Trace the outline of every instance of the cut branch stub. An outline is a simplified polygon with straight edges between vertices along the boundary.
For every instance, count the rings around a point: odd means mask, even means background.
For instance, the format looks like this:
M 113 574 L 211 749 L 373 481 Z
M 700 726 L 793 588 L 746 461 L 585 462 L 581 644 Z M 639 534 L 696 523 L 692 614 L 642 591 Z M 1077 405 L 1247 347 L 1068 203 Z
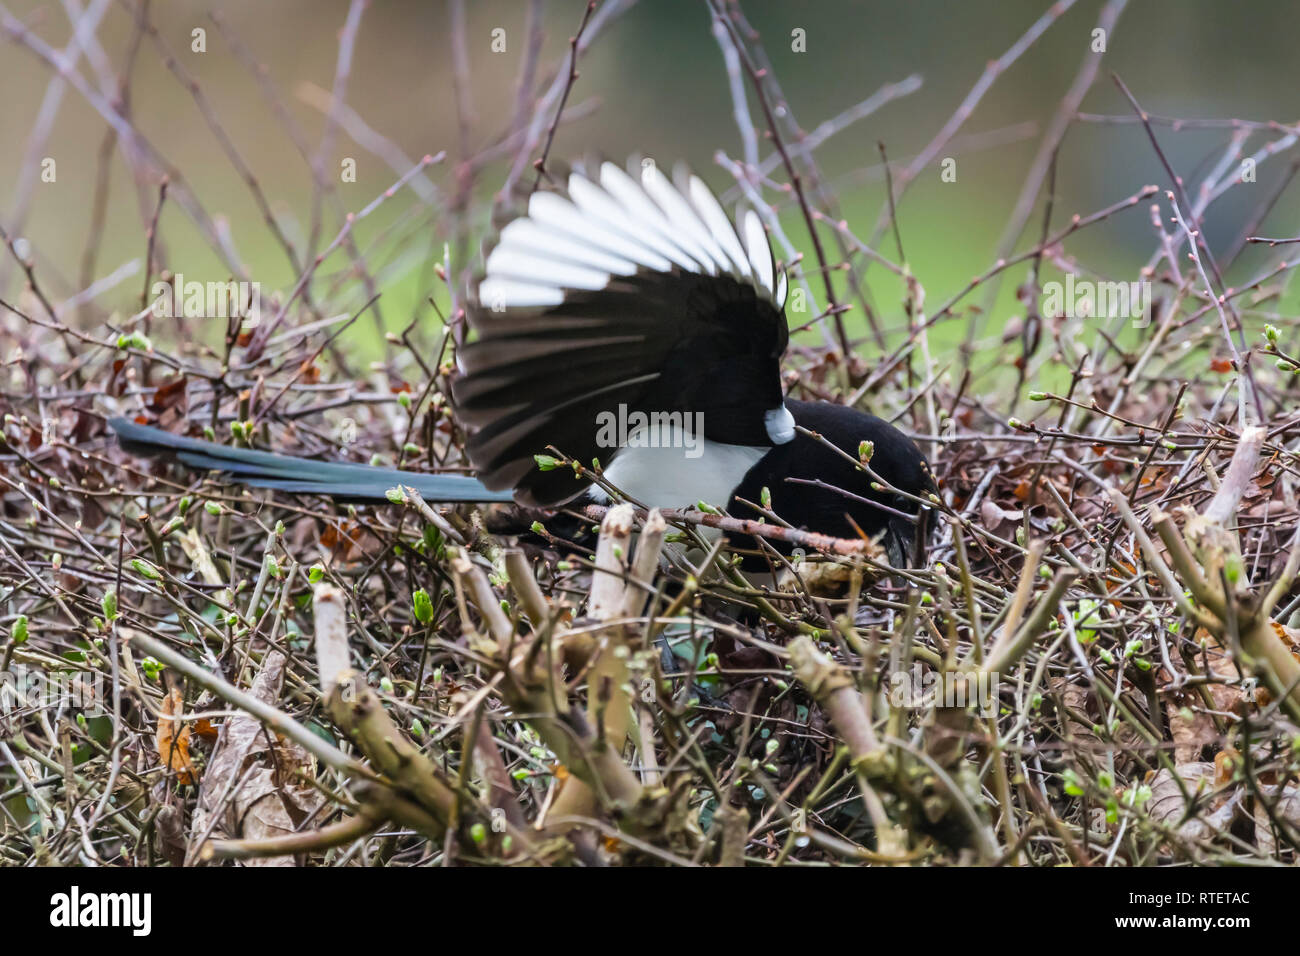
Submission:
M 1289 558 L 1282 579 L 1272 584 L 1263 595 L 1256 595 L 1246 575 L 1239 538 L 1233 526 L 1241 500 L 1252 481 L 1265 439 L 1264 428 L 1252 427 L 1244 429 L 1227 470 L 1214 497 L 1202 514 L 1188 510 L 1184 529 L 1181 533 L 1167 513 L 1154 512 L 1152 522 L 1166 548 L 1172 571 L 1120 493 L 1112 489 L 1110 497 L 1144 553 L 1150 565 L 1181 610 L 1209 632 L 1226 649 L 1235 656 L 1243 669 L 1262 677 L 1292 719 L 1300 720 L 1300 663 L 1279 635 L 1270 616 L 1275 602 L 1296 572 L 1297 562 Z
M 440 768 L 393 723 L 376 694 L 364 681 L 364 675 L 349 670 L 337 675 L 337 683 L 328 699 L 328 709 L 334 722 L 346 732 L 375 767 L 399 789 L 414 799 L 438 822 L 438 833 L 426 834 L 440 839 L 453 815 L 457 797 Z
M 795 676 L 827 711 L 833 724 L 847 745 L 855 765 L 870 777 L 880 776 L 889 771 L 888 753 L 875 734 L 867 701 L 859 691 L 849 671 L 819 650 L 809 636 L 799 636 L 789 643 L 790 664 Z
M 328 697 L 336 685 L 338 676 L 350 667 L 345 599 L 341 590 L 329 584 L 320 584 L 314 589 L 313 606 L 315 629 L 315 647 L 322 694 Z

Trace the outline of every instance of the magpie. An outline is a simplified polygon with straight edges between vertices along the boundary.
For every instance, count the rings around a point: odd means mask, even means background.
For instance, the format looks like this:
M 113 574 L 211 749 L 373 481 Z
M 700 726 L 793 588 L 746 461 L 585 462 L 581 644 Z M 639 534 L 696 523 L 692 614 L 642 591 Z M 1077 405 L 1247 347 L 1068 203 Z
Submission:
M 452 409 L 468 433 L 466 452 L 478 476 L 421 474 L 350 463 L 332 463 L 218 445 L 116 418 L 109 422 L 128 451 L 150 454 L 169 452 L 189 468 L 216 470 L 245 485 L 359 501 L 379 501 L 396 484 L 412 485 L 427 500 L 441 502 L 512 502 L 524 509 L 572 509 L 610 502 L 609 486 L 644 507 L 689 508 L 704 502 L 742 518 L 761 518 L 763 505 L 790 526 L 834 536 L 882 538 L 892 564 L 915 563 L 924 544 L 925 514 L 918 505 L 935 487 L 921 450 L 898 429 L 868 412 L 830 402 L 797 400 L 783 395 L 781 361 L 790 338 L 784 310 L 789 284 L 756 211 L 741 208 L 733 220 L 703 180 L 678 166 L 670 180 L 652 161 L 631 160 L 627 169 L 605 160 L 563 173 L 558 188 L 532 192 L 514 214 L 506 216 L 466 297 L 466 319 L 473 337 L 458 350 Z M 858 466 L 863 447 L 873 449 L 866 469 Z M 568 468 L 566 459 L 596 470 Z

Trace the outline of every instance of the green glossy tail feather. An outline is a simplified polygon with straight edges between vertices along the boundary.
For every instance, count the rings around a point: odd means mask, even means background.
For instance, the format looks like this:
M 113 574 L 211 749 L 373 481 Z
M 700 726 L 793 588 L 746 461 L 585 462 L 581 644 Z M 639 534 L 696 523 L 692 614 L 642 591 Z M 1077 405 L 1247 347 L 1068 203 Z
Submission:
M 124 450 L 143 455 L 170 454 L 180 463 L 192 469 L 219 471 L 239 484 L 303 494 L 316 494 L 349 501 L 385 501 L 387 491 L 399 485 L 413 488 L 427 501 L 450 503 L 488 503 L 513 501 L 511 491 L 490 491 L 478 479 L 468 476 L 418 473 L 354 463 L 327 462 L 261 451 L 231 447 L 178 435 L 153 427 L 141 425 L 124 418 L 112 418 L 109 423 Z

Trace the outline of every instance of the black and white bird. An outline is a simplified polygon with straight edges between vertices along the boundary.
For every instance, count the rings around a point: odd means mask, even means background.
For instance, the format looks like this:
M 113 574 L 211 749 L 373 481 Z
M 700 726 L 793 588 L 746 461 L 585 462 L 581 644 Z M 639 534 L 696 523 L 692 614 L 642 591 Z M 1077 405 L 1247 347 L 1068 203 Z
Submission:
M 645 507 L 690 508 L 703 501 L 743 518 L 759 518 L 752 505 L 768 496 L 771 510 L 793 527 L 839 537 L 882 537 L 892 563 L 911 563 L 916 557 L 918 505 L 935 487 L 926 461 L 911 439 L 878 417 L 844 405 L 784 397 L 780 364 L 790 336 L 784 313 L 788 284 L 758 213 L 744 209 L 733 222 L 704 181 L 680 167 L 671 181 L 653 162 L 631 163 L 628 171 L 608 161 L 568 173 L 562 190 L 533 192 L 521 213 L 504 224 L 468 297 L 467 316 L 474 338 L 458 352 L 459 373 L 453 384 L 453 409 L 469 433 L 467 451 L 478 477 L 427 475 L 277 455 L 184 438 L 122 419 L 110 422 L 126 447 L 146 454 L 169 450 L 189 467 L 219 470 L 242 484 L 356 500 L 381 500 L 394 484 L 412 485 L 430 502 L 512 501 L 529 508 L 550 509 L 609 501 L 609 493 L 566 467 L 548 467 L 554 450 L 585 465 L 598 462 L 606 483 Z M 873 445 L 869 468 L 883 486 L 857 466 L 862 442 Z

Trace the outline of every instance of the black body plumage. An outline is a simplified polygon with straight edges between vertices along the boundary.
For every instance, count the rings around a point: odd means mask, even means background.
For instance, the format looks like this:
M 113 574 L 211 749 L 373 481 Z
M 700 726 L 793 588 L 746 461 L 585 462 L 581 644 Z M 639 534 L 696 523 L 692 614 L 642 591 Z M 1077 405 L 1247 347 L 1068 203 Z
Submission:
M 887 490 L 871 488 L 873 481 L 856 466 L 862 441 L 871 442 L 873 450 L 868 467 L 891 487 L 924 499 L 935 487 L 927 462 L 914 443 L 893 426 L 873 415 L 835 403 L 786 400 L 796 423 L 842 451 L 840 455 L 815 438 L 799 433 L 791 442 L 773 447 L 747 474 L 734 493 L 728 510 L 734 517 L 757 518 L 746 502 L 759 503 L 764 487 L 770 492 L 772 510 L 792 526 L 838 537 L 856 538 L 860 531 L 882 541 L 893 563 L 917 564 L 928 528 L 924 512 L 918 519 L 916 502 Z

